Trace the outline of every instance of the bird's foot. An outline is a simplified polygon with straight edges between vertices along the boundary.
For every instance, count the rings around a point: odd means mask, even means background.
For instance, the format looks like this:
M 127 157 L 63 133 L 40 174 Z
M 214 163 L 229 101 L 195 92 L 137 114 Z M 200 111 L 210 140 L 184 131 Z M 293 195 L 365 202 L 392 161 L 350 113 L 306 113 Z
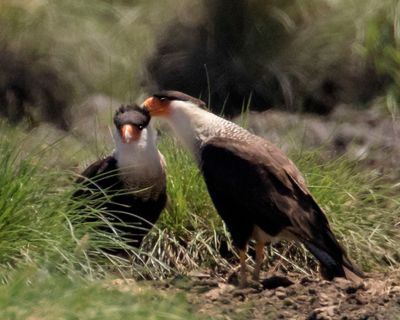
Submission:
M 238 279 L 238 285 L 239 289 L 251 289 L 262 290 L 262 284 L 258 281 L 253 280 L 255 279 L 249 279 L 246 277 Z
M 227 279 L 227 283 L 231 284 L 240 288 L 241 289 L 247 288 L 249 283 L 248 278 L 247 280 L 247 275 L 243 275 L 239 270 L 235 270 L 228 275 Z
M 247 277 L 241 277 L 241 279 L 239 279 L 239 287 L 240 289 L 244 289 L 248 287 L 249 281 L 248 282 Z
M 262 291 L 263 289 L 263 285 L 257 280 L 251 279 L 251 280 L 247 282 L 247 288 L 249 288 L 254 289 L 258 291 Z
M 260 280 L 260 271 L 254 270 L 253 274 L 252 275 L 252 280 L 256 282 L 259 282 Z

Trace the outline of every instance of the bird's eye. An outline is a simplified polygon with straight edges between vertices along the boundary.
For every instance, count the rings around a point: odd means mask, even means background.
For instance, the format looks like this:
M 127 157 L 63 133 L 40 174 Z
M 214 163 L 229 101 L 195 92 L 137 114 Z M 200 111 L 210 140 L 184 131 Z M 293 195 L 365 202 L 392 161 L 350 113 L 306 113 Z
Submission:
M 168 100 L 164 97 L 159 98 L 160 101 L 164 101 Z
M 142 130 L 144 128 L 143 125 L 139 125 L 137 126 L 139 130 Z

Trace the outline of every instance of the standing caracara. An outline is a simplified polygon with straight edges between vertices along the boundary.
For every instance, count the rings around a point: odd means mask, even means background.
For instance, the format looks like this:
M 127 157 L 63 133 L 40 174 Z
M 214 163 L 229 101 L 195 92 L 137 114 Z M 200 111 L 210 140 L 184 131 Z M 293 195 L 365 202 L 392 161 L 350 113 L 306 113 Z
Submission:
M 90 165 L 81 175 L 77 182 L 83 186 L 75 192 L 74 197 L 90 197 L 95 199 L 95 203 L 107 212 L 107 218 L 115 230 L 118 230 L 131 246 L 139 247 L 144 237 L 152 226 L 157 220 L 166 203 L 166 178 L 164 158 L 156 146 L 156 134 L 153 128 L 149 125 L 150 115 L 148 111 L 135 105 L 136 106 L 121 106 L 116 112 L 114 117 L 115 133 L 114 131 L 115 149 L 113 154 Z M 105 231 L 111 232 L 111 228 L 104 227 Z M 119 250 L 111 250 L 115 252 Z
M 241 266 L 240 270 L 240 282 L 243 287 L 246 283 L 246 255 L 247 245 L 250 239 L 255 239 L 256 263 L 253 278 L 258 282 L 265 244 L 285 239 L 300 241 L 320 262 L 322 275 L 330 280 L 336 277 L 345 277 L 355 280 L 362 276 L 362 272 L 353 265 L 342 246 L 337 241 L 329 226 L 327 218 L 310 193 L 300 172 L 290 159 L 278 148 L 266 140 L 253 134 L 237 125 L 213 114 L 204 109 L 204 102 L 182 93 L 174 91 L 164 91 L 150 97 L 143 104 L 152 116 L 158 116 L 166 120 L 193 155 L 204 177 L 209 193 L 216 208 L 231 234 L 235 246 L 239 249 Z

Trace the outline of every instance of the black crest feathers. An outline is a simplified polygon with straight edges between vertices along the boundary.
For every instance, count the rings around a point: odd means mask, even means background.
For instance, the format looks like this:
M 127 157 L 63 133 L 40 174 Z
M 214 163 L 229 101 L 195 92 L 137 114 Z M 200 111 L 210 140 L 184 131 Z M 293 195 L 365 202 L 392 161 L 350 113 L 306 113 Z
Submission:
M 117 127 L 124 124 L 128 123 L 136 125 L 143 127 L 147 127 L 150 121 L 151 117 L 149 111 L 144 108 L 139 107 L 136 103 L 132 105 L 123 105 L 118 109 L 116 111 L 114 117 L 114 123 Z

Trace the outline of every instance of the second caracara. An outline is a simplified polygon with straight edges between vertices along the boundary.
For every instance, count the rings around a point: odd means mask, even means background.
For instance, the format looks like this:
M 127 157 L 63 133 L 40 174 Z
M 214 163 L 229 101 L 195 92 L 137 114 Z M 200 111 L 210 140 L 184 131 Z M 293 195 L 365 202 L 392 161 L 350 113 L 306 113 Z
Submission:
M 246 285 L 246 254 L 248 242 L 253 238 L 256 242 L 256 263 L 253 279 L 258 281 L 263 257 L 265 244 L 285 239 L 300 241 L 319 260 L 323 277 L 330 280 L 337 276 L 359 281 L 363 274 L 349 259 L 343 247 L 339 244 L 331 230 L 325 214 L 310 193 L 300 172 L 291 160 L 278 148 L 266 140 L 253 134 L 237 125 L 213 114 L 204 109 L 204 102 L 182 93 L 174 91 L 163 91 L 145 100 L 144 105 L 152 116 L 158 116 L 166 120 L 186 147 L 191 151 L 204 177 L 209 193 L 216 208 L 231 234 L 235 246 L 239 249 L 241 266 L 240 271 L 240 286 Z
M 114 118 L 115 131 L 114 138 L 116 147 L 113 154 L 90 165 L 81 175 L 77 182 L 83 186 L 73 196 L 94 199 L 94 205 L 103 209 L 107 214 L 106 218 L 113 228 L 103 226 L 102 230 L 108 232 L 118 231 L 131 246 L 139 247 L 144 237 L 152 226 L 157 220 L 166 203 L 167 198 L 166 191 L 166 178 L 164 158 L 156 146 L 156 134 L 153 128 L 149 125 L 150 115 L 148 111 L 137 106 L 123 106 L 116 111 Z M 114 248 L 112 252 L 121 251 Z

